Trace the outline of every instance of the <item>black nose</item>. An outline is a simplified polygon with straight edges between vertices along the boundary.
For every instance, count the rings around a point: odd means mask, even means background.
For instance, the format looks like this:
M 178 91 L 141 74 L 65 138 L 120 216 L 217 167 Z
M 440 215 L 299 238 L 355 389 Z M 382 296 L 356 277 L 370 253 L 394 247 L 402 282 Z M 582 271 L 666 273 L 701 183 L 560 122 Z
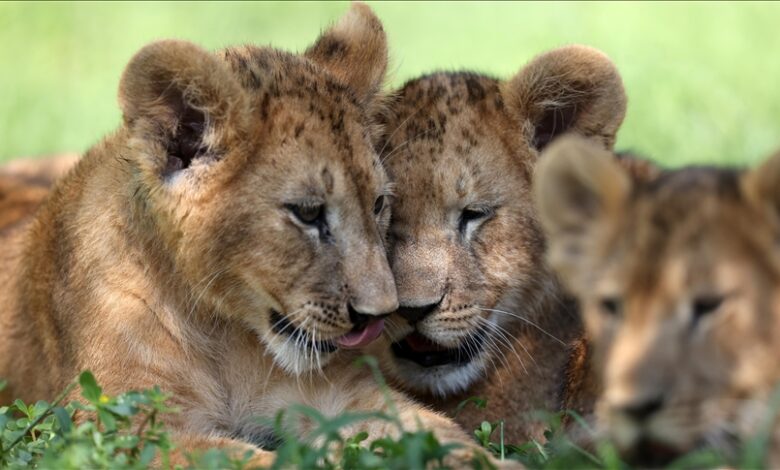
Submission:
M 377 315 L 371 314 L 367 314 L 360 312 L 353 307 L 351 303 L 348 306 L 349 317 L 356 330 L 359 330 L 363 328 L 369 323 L 377 320 L 387 316 L 389 314 Z
M 398 313 L 410 323 L 413 324 L 421 321 L 437 309 L 441 302 L 441 298 L 438 302 L 421 306 L 407 306 L 401 305 L 398 310 Z
M 625 406 L 620 410 L 626 415 L 630 417 L 635 421 L 642 422 L 661 409 L 663 405 L 663 399 L 660 395 L 655 397 L 650 397 L 644 400 L 635 402 Z

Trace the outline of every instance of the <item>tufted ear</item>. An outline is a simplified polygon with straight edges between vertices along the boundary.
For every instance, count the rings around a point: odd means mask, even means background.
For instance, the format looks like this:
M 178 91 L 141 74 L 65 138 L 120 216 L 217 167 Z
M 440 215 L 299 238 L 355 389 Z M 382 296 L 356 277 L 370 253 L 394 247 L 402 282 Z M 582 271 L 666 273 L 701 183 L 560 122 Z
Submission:
M 780 222 L 780 151 L 778 151 L 760 165 L 753 169 L 748 171 L 743 175 L 741 183 L 743 191 L 751 202 L 766 213 L 776 222 Z
M 329 70 L 335 77 L 353 90 L 361 104 L 366 105 L 372 101 L 380 90 L 384 80 L 388 59 L 387 40 L 381 22 L 367 5 L 355 1 L 348 12 L 334 25 L 320 36 L 318 40 L 305 52 L 305 56 Z
M 581 270 L 583 255 L 589 253 L 589 244 L 593 236 L 601 228 L 613 222 L 625 208 L 632 185 L 631 179 L 611 154 L 599 145 L 573 133 L 558 139 L 544 151 L 536 168 L 534 179 L 534 196 L 540 220 L 549 240 L 548 258 L 551 264 L 571 288 L 575 281 L 577 272 Z
M 616 133 L 625 116 L 626 98 L 619 72 L 607 56 L 591 47 L 573 45 L 554 50 L 538 56 L 528 64 L 513 78 L 502 84 L 502 94 L 511 112 L 520 119 L 528 142 L 539 152 L 556 137 L 571 130 L 600 142 L 606 149 L 611 149 L 614 144 Z
M 122 76 L 119 89 L 119 101 L 125 123 L 136 136 L 159 143 L 164 150 L 156 152 L 149 164 L 164 173 L 172 173 L 202 160 L 219 158 L 231 145 L 240 140 L 240 134 L 246 126 L 249 114 L 247 98 L 236 79 L 216 57 L 195 45 L 184 41 L 164 40 L 147 45 L 132 58 Z

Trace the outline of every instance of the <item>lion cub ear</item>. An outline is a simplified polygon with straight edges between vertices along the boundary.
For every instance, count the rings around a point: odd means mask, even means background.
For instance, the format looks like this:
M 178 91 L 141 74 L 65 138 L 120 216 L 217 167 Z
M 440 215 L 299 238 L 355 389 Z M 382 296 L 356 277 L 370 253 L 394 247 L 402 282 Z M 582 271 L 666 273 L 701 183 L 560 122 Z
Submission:
M 149 162 L 154 169 L 170 172 L 185 168 L 202 158 L 217 158 L 239 140 L 248 122 L 248 100 L 236 79 L 215 56 L 188 41 L 164 40 L 147 45 L 132 58 L 122 76 L 119 88 L 119 101 L 125 123 L 134 135 L 149 143 L 159 144 Z
M 340 81 L 351 88 L 362 105 L 368 105 L 375 99 L 383 84 L 388 61 L 388 52 L 386 36 L 381 22 L 367 5 L 355 1 L 347 13 L 334 25 L 322 34 L 318 39 L 305 53 L 306 57 L 324 67 Z
M 570 287 L 576 288 L 584 259 L 592 249 L 592 243 L 601 230 L 615 222 L 625 208 L 631 189 L 631 179 L 611 154 L 599 145 L 575 133 L 559 138 L 544 151 L 536 168 L 533 185 L 534 197 L 541 223 L 549 240 L 548 258 L 552 266 Z
M 780 223 L 780 151 L 778 151 L 755 168 L 746 172 L 743 176 L 741 181 L 742 189 L 751 203 L 762 210 L 767 211 L 769 216 L 776 221 Z
M 608 57 L 596 49 L 578 45 L 573 45 L 554 50 L 538 56 L 528 64 L 513 78 L 502 84 L 502 94 L 511 112 L 521 120 L 521 127 L 526 134 L 526 139 L 535 150 L 542 151 L 554 138 L 573 130 L 597 141 L 607 149 L 611 149 L 614 144 L 616 133 L 623 120 L 626 110 L 626 97 L 619 73 Z

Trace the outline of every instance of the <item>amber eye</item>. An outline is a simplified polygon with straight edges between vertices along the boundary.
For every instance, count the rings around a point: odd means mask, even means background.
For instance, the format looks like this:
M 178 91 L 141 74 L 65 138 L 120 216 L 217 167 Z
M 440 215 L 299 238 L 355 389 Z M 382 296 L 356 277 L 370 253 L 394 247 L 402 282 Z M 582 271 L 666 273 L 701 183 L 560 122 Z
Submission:
M 697 321 L 701 318 L 718 310 L 724 299 L 722 296 L 702 296 L 694 299 L 692 307 L 694 321 Z
M 616 316 L 620 314 L 622 306 L 620 300 L 616 298 L 605 298 L 600 301 L 600 306 L 603 312 L 607 314 L 612 316 Z
M 469 223 L 481 220 L 486 218 L 494 212 L 488 208 L 474 208 L 468 207 L 463 209 L 460 215 L 458 223 L 458 228 L 461 233 L 465 233 Z
M 312 205 L 308 204 L 288 204 L 284 206 L 303 224 L 316 226 L 324 222 L 324 205 L 320 204 L 316 204 Z
M 377 216 L 381 213 L 384 208 L 385 204 L 385 196 L 381 195 L 379 196 L 378 196 L 375 202 L 373 212 L 374 210 L 374 215 Z

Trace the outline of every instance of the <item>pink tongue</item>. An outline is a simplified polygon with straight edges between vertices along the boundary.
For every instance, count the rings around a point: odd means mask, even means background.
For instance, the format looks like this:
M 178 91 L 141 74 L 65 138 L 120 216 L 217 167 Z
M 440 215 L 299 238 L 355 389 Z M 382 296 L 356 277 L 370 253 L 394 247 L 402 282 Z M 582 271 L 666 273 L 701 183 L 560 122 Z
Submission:
M 383 318 L 370 323 L 364 328 L 362 330 L 352 331 L 336 339 L 336 341 L 339 346 L 346 349 L 360 348 L 370 343 L 380 336 L 382 332 L 384 323 Z

